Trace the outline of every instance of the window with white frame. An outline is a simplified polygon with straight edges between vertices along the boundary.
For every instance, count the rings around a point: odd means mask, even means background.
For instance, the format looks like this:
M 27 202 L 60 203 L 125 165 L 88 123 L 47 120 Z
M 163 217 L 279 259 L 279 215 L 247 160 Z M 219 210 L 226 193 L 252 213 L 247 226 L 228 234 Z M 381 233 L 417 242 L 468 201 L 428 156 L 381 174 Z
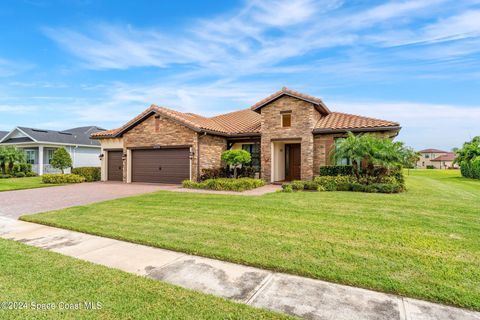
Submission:
M 25 150 L 26 162 L 33 165 L 34 163 L 35 165 L 36 152 L 35 150 Z
M 46 152 L 47 155 L 46 164 L 50 164 L 53 157 L 53 155 L 55 151 L 55 149 L 47 149 Z

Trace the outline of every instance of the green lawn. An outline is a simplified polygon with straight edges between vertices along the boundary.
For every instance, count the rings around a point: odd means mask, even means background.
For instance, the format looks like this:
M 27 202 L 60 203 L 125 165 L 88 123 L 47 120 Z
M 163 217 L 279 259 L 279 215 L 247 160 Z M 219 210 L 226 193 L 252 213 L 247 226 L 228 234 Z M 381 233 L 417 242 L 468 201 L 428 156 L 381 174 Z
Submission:
M 25 217 L 22 219 L 134 242 L 316 278 L 480 310 L 480 182 L 461 178 L 458 171 L 412 170 L 407 179 L 408 192 L 401 194 L 374 194 L 343 192 L 330 192 L 278 193 L 255 197 L 160 192 Z
M 227 301 L 223 299 L 191 291 L 150 279 L 133 275 L 57 254 L 11 241 L 0 239 L 0 319 L 176 319 L 286 319 L 286 316 Z M 8 305 L 4 302 L 19 302 L 28 304 L 28 309 L 8 310 Z M 88 310 L 83 307 L 83 302 L 101 302 L 101 310 Z M 42 304 L 56 304 L 56 310 L 34 310 L 31 303 L 35 306 Z M 81 304 L 81 310 L 60 310 L 63 304 Z
M 26 177 L 24 178 L 16 178 L 0 179 L 0 191 L 6 191 L 37 188 L 44 187 L 53 186 L 53 184 L 47 184 L 43 183 L 41 177 Z

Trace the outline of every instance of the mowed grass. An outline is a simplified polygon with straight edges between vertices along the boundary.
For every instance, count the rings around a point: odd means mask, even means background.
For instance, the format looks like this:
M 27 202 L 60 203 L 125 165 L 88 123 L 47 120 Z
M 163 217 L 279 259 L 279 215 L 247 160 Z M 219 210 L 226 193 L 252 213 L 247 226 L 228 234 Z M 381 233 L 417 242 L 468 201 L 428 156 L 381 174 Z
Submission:
M 133 275 L 57 254 L 8 240 L 0 239 L 0 319 L 150 319 L 287 319 L 286 316 L 227 301 L 223 299 L 191 291 L 150 279 Z M 21 308 L 26 302 L 27 308 L 8 310 L 9 302 L 21 302 Z M 99 301 L 101 309 L 89 310 L 85 308 L 84 302 L 91 302 L 96 306 Z M 55 304 L 56 310 L 39 310 L 42 304 Z M 62 310 L 62 305 L 79 304 L 80 309 Z
M 3 191 L 20 190 L 25 189 L 38 188 L 52 186 L 55 184 L 47 184 L 43 183 L 41 177 L 26 177 L 24 178 L 16 178 L 0 179 L 0 192 Z
M 408 192 L 401 194 L 374 194 L 343 192 L 328 192 L 278 193 L 255 197 L 160 192 L 46 213 L 22 217 L 26 220 L 139 243 L 315 278 L 480 310 L 480 182 L 461 178 L 458 171 L 412 170 L 407 178 Z

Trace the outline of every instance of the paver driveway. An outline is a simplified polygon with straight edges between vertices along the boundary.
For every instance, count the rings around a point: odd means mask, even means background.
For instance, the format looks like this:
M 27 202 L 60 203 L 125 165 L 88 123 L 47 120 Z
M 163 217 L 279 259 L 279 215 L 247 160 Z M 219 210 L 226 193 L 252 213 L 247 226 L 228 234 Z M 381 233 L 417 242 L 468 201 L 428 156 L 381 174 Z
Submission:
M 60 209 L 73 206 L 86 204 L 151 192 L 165 189 L 166 186 L 150 184 L 127 184 L 112 182 L 96 182 L 92 183 L 73 184 L 64 186 L 1 192 L 0 193 L 0 216 L 15 218 L 25 214 L 30 214 Z

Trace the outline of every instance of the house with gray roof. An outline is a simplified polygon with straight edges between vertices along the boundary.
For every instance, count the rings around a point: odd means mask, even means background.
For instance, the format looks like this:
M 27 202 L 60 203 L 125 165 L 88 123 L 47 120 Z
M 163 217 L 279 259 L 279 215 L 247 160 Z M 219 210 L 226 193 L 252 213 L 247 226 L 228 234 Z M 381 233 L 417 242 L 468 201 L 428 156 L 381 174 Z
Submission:
M 62 147 L 66 148 L 72 159 L 74 168 L 88 166 L 100 167 L 101 163 L 99 157 L 101 149 L 100 143 L 94 139 L 90 139 L 90 135 L 105 129 L 94 126 L 84 126 L 61 131 L 21 127 L 17 127 L 9 132 L 0 131 L 0 146 L 11 145 L 15 146 L 24 150 L 26 155 L 27 162 L 32 164 L 32 170 L 40 175 L 47 173 L 58 173 L 60 171 L 51 167 L 50 162 L 55 150 Z

